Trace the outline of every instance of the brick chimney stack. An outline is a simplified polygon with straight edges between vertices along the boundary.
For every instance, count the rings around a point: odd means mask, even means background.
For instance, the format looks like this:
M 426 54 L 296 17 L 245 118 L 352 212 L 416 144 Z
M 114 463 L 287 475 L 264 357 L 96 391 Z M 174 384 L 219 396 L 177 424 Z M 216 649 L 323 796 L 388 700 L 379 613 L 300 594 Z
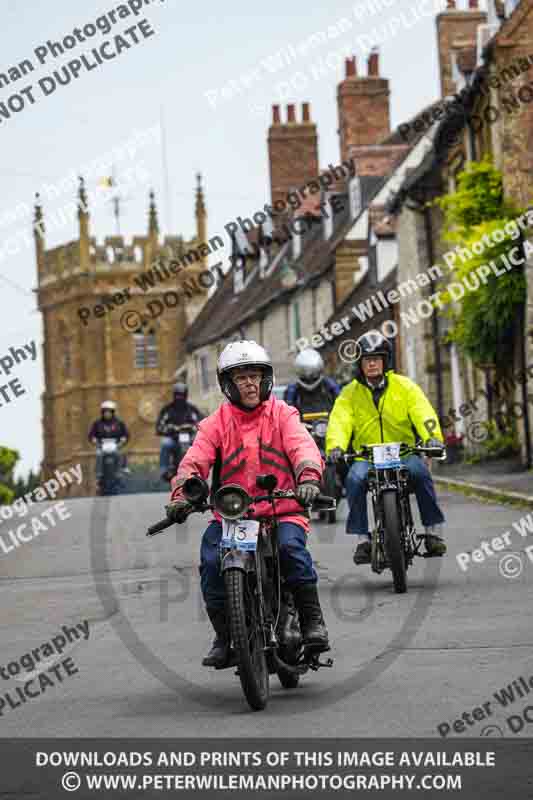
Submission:
M 452 56 L 454 50 L 476 47 L 478 26 L 487 23 L 487 14 L 479 9 L 479 0 L 462 0 L 448 0 L 446 9 L 437 16 L 437 33 L 441 87 L 441 92 L 443 97 L 454 94 L 457 88 L 452 78 Z M 457 7 L 462 4 L 463 10 Z
M 345 60 L 345 78 L 338 86 L 337 94 L 341 161 L 355 157 L 358 174 L 376 174 L 373 169 L 369 171 L 361 170 L 362 165 L 357 153 L 368 152 L 368 146 L 375 146 L 390 133 L 389 81 L 379 75 L 379 54 L 375 49 L 369 56 L 366 76 L 358 76 L 355 56 Z
M 286 201 L 287 194 L 294 188 L 299 188 L 307 182 L 317 177 L 319 173 L 318 160 L 318 138 L 316 125 L 311 120 L 310 103 L 302 103 L 302 122 L 297 121 L 294 103 L 287 106 L 287 122 L 282 124 L 279 106 L 273 106 L 273 116 L 268 135 L 269 160 L 272 204 L 278 201 Z

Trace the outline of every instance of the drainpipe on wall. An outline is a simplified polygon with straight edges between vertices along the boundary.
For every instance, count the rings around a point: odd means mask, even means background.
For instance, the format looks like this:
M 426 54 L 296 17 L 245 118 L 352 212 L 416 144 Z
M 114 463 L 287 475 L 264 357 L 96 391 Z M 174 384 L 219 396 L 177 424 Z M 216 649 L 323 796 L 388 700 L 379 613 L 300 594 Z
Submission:
M 520 341 L 520 353 L 521 371 L 525 379 L 521 383 L 522 404 L 524 411 L 524 430 L 526 457 L 526 468 L 531 470 L 532 464 L 532 447 L 528 399 L 527 382 L 527 373 L 526 336 L 525 328 L 526 324 L 526 312 L 527 295 L 520 307 L 518 317 L 518 326 Z M 525 252 L 523 236 L 521 234 L 519 243 L 524 265 L 524 272 L 527 264 L 527 257 Z
M 444 417 L 443 398 L 442 371 L 442 364 L 440 344 L 440 328 L 438 315 L 435 311 L 431 317 L 436 382 L 437 398 L 437 411 L 440 419 Z M 427 245 L 428 268 L 434 264 L 433 233 L 431 219 L 431 210 L 425 205 L 423 210 Z M 436 293 L 436 286 L 434 278 L 430 277 L 430 287 L 432 295 Z

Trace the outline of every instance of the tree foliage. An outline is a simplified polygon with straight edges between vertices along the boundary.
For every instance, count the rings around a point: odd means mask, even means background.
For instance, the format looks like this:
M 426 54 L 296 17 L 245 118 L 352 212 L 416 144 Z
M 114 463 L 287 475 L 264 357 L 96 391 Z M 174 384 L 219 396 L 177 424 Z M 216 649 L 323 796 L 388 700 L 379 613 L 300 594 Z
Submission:
M 522 211 L 504 199 L 502 175 L 487 158 L 479 162 L 471 162 L 458 177 L 457 190 L 436 201 L 444 212 L 445 221 L 444 236 L 446 241 L 470 251 L 471 255 L 463 260 L 458 256 L 454 263 L 454 279 L 466 286 L 474 287 L 472 291 L 467 289 L 459 303 L 453 305 L 449 314 L 452 324 L 449 336 L 477 365 L 490 362 L 507 367 L 512 362 L 515 324 L 518 309 L 526 298 L 526 280 L 522 269 L 518 266 L 497 277 L 492 271 L 483 284 L 475 271 L 484 264 L 495 263 L 501 273 L 504 269 L 504 263 L 500 258 L 519 244 L 519 226 L 513 222 Z M 503 231 L 505 235 L 501 243 L 487 242 L 495 230 Z M 483 241 L 485 236 L 484 250 L 479 254 L 474 253 L 473 245 Z
M 19 459 L 19 452 L 8 448 L 0 446 L 0 505 L 9 504 L 15 499 L 15 493 L 13 487 L 13 472 L 16 464 Z

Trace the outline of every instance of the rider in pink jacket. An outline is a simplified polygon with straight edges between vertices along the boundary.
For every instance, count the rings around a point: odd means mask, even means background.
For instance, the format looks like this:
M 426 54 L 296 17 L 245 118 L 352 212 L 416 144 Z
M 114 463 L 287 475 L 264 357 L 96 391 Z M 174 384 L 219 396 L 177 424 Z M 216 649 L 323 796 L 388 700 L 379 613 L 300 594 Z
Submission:
M 274 474 L 278 480 L 278 488 L 295 490 L 304 503 L 309 504 L 318 493 L 323 467 L 321 455 L 314 441 L 300 421 L 298 411 L 272 396 L 273 372 L 271 361 L 265 350 L 253 341 L 231 342 L 220 355 L 217 372 L 220 385 L 229 402 L 225 402 L 211 415 L 201 422 L 194 442 L 181 462 L 177 474 L 172 480 L 171 501 L 184 502 L 181 487 L 186 479 L 194 475 L 207 479 L 211 469 L 217 462 L 219 474 L 214 476 L 215 489 L 227 483 L 237 483 L 251 495 L 257 492 L 256 475 L 267 473 Z M 276 500 L 276 513 L 282 512 L 278 533 L 281 569 L 287 586 L 291 591 L 299 614 L 304 644 L 320 650 L 328 649 L 328 638 L 318 598 L 317 577 L 306 543 L 306 535 L 309 531 L 309 515 L 295 499 Z M 202 539 L 200 572 L 202 589 L 207 611 L 216 633 L 216 638 L 211 650 L 202 663 L 207 666 L 220 666 L 226 664 L 229 654 L 229 630 L 224 609 L 224 586 L 219 567 L 218 550 L 222 529 L 219 516 L 216 512 Z M 272 506 L 265 502 L 254 506 L 256 515 L 272 514 Z
M 279 490 L 294 489 L 296 483 L 311 481 L 320 482 L 323 466 L 322 457 L 316 444 L 300 421 L 299 411 L 272 396 L 251 410 L 244 410 L 231 403 L 225 402 L 211 415 L 199 424 L 199 432 L 180 464 L 176 477 L 171 480 L 173 501 L 181 496 L 180 487 L 187 478 L 195 474 L 206 480 L 219 450 L 221 460 L 220 483 L 237 483 L 251 495 L 256 493 L 255 477 L 259 474 L 269 472 L 277 477 Z M 298 502 L 289 499 L 276 501 L 277 513 L 287 511 L 287 515 L 280 518 L 302 526 L 305 531 L 309 532 L 309 517 Z M 255 506 L 257 515 L 267 515 L 273 512 L 271 503 L 263 502 Z M 220 515 L 215 511 L 215 517 L 220 520 Z

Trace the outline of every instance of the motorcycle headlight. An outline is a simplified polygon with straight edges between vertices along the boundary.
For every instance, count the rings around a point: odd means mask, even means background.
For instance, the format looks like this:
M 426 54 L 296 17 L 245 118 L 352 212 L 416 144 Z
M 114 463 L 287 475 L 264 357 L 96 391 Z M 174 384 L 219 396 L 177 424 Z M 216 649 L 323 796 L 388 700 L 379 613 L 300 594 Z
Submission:
M 244 516 L 250 504 L 251 499 L 245 490 L 241 487 L 237 485 L 227 485 L 220 488 L 216 493 L 214 504 L 217 511 L 226 519 L 235 520 L 239 519 Z
M 209 487 L 205 480 L 196 476 L 194 476 L 187 479 L 184 483 L 182 488 L 183 494 L 186 500 L 193 504 L 202 503 L 207 497 L 209 493 Z
M 327 420 L 317 420 L 314 424 L 313 431 L 314 435 L 320 438 L 325 438 L 327 430 Z

